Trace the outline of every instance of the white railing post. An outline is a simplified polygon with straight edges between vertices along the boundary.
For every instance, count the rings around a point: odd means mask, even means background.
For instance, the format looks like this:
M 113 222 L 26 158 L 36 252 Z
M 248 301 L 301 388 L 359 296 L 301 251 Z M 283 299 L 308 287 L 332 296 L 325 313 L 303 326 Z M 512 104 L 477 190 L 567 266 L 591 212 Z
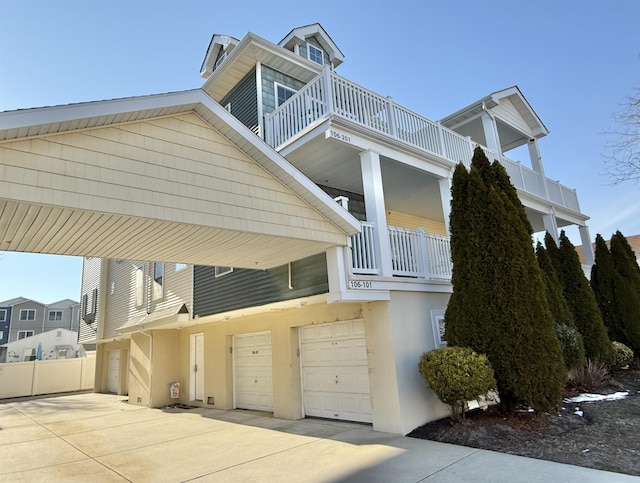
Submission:
M 440 155 L 445 158 L 448 158 L 446 149 L 445 145 L 445 141 L 444 137 L 443 128 L 442 124 L 439 121 L 437 124 L 437 129 L 440 146 Z
M 396 128 L 395 113 L 395 106 L 392 97 L 388 95 L 387 100 L 388 117 L 389 123 L 389 135 L 395 137 L 397 132 Z
M 333 91 L 331 83 L 331 72 L 328 66 L 324 66 L 322 75 L 323 81 L 323 94 L 325 98 L 325 102 L 327 107 L 327 114 L 333 114 L 335 110 L 332 91 Z

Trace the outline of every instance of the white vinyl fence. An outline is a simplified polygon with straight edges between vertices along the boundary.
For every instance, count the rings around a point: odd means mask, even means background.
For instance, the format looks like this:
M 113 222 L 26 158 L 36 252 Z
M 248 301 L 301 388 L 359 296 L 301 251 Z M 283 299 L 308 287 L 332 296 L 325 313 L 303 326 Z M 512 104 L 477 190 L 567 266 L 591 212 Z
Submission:
M 86 390 L 94 389 L 95 361 L 95 353 L 89 353 L 87 357 L 70 359 L 40 360 L 26 362 L 4 363 L 0 364 L 0 399 Z

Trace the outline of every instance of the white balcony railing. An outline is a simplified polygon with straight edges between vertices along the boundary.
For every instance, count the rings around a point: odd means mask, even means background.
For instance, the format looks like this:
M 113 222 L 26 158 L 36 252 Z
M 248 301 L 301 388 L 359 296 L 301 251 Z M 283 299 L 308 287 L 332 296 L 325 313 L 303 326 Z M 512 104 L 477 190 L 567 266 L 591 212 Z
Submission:
M 313 124 L 330 116 L 337 116 L 403 142 L 431 154 L 440 156 L 456 163 L 462 161 L 468 168 L 476 143 L 470 139 L 396 104 L 389 98 L 381 96 L 341 77 L 326 68 L 322 73 L 294 95 L 276 110 L 265 117 L 265 139 L 272 147 L 277 148 L 292 140 Z M 515 187 L 522 191 L 538 196 L 578 212 L 580 209 L 575 191 L 547 178 L 543 181 L 539 174 L 517 162 L 482 147 L 490 160 L 498 159 L 505 167 Z
M 426 233 L 422 230 L 413 230 L 396 227 L 388 227 L 390 252 L 386 254 L 382 253 L 378 256 L 387 256 L 391 258 L 392 272 L 394 276 L 412 277 L 433 280 L 450 280 L 452 267 L 449 239 L 442 236 Z M 376 275 L 380 273 L 379 268 L 380 264 L 376 258 L 374 235 L 375 226 L 371 223 L 362 223 L 362 232 L 351 237 L 352 269 L 354 274 Z

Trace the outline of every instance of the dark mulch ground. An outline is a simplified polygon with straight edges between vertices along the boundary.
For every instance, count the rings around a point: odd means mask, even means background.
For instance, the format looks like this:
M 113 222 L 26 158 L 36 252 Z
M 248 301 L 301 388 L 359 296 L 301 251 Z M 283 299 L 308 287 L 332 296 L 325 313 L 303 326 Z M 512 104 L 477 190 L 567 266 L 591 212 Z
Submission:
M 537 414 L 522 412 L 511 418 L 506 418 L 498 412 L 496 407 L 470 412 L 462 423 L 454 424 L 448 418 L 429 423 L 414 430 L 408 436 L 569 464 L 633 475 L 640 476 L 640 370 L 626 370 L 616 374 L 615 380 L 591 392 L 601 394 L 628 391 L 630 396 L 624 400 L 574 403 L 564 402 L 557 414 Z M 582 416 L 575 414 L 576 410 L 584 411 Z

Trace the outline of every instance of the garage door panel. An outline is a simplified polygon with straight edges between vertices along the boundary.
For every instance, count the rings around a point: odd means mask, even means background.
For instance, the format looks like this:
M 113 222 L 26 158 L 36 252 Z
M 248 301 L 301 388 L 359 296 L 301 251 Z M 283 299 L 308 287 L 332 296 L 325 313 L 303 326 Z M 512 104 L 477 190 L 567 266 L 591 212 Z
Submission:
M 234 335 L 234 374 L 235 406 L 238 408 L 273 411 L 273 387 L 272 362 L 271 335 L 266 333 Z
M 306 415 L 366 422 L 372 422 L 369 380 L 364 325 L 361 320 L 302 327 L 301 332 L 302 366 L 303 400 Z

